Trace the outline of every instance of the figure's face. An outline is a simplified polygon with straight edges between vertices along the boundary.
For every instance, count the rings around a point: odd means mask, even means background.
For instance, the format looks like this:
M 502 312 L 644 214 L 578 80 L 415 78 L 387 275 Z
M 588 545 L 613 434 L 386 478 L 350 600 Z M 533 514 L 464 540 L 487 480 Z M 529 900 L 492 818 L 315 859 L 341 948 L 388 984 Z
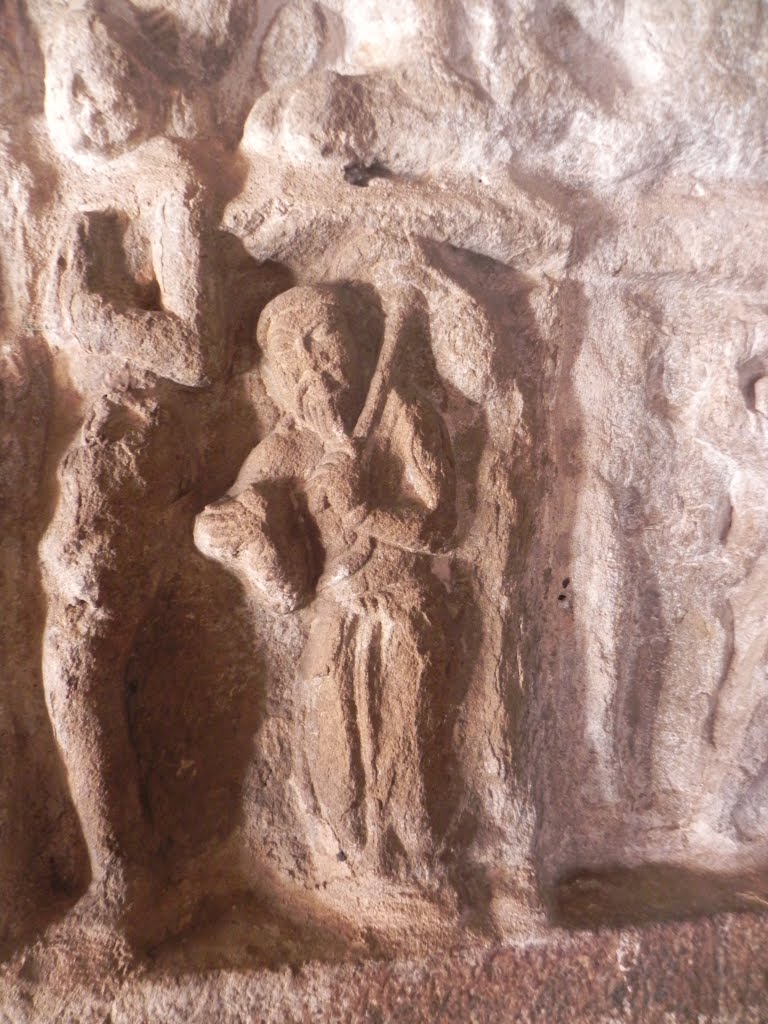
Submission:
M 162 91 L 155 77 L 136 56 L 126 51 L 112 34 L 107 24 L 93 12 L 77 10 L 69 13 L 60 20 L 47 51 L 46 86 L 46 113 L 50 130 L 55 141 L 68 151 L 114 157 L 139 144 L 158 130 L 164 117 L 164 105 Z
M 326 440 L 348 436 L 352 431 L 364 397 L 364 383 L 355 367 L 348 329 L 342 317 L 323 315 L 322 311 L 300 308 L 286 311 L 273 319 L 268 329 L 264 368 L 265 383 L 274 400 L 302 424 Z

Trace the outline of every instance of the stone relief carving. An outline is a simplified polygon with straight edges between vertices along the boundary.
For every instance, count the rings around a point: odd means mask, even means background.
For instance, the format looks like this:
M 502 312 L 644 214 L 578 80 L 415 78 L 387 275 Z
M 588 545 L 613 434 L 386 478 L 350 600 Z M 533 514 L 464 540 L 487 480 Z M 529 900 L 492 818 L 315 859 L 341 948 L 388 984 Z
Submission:
M 405 3 L 398 15 L 374 3 L 154 3 L 17 1 L 0 9 L 0 593 L 7 615 L 1 651 L 0 742 L 9 753 L 0 783 L 0 943 L 13 1020 L 45 1019 L 46 1009 L 20 1010 L 36 976 L 64 977 L 57 949 L 77 957 L 77 979 L 154 966 L 171 973 L 402 956 L 564 934 L 559 929 L 762 907 L 768 897 L 765 585 L 766 337 L 762 166 L 751 160 L 762 127 L 728 108 L 734 131 L 709 144 L 696 132 L 697 106 L 684 89 L 677 112 L 667 102 L 687 68 L 677 37 L 647 4 L 621 21 L 578 5 L 525 4 L 513 18 L 491 2 Z M 713 2 L 687 30 L 721 62 L 700 85 L 705 100 L 728 86 L 757 102 L 762 94 L 730 66 L 727 17 Z M 737 31 L 765 36 L 742 4 Z M 754 48 L 751 77 L 766 81 Z
M 431 801 L 441 786 L 436 755 L 436 723 L 444 696 L 448 638 L 445 589 L 434 574 L 430 556 L 449 550 L 456 523 L 456 481 L 449 435 L 422 382 L 402 379 L 398 348 L 424 343 L 412 329 L 402 341 L 414 312 L 412 295 L 392 297 L 379 363 L 372 372 L 375 340 L 359 298 L 346 314 L 340 293 L 316 288 L 294 288 L 273 300 L 261 314 L 259 336 L 265 385 L 283 415 L 274 430 L 257 446 L 238 477 L 236 493 L 199 514 L 194 533 L 199 548 L 239 574 L 260 600 L 284 614 L 309 606 L 308 637 L 299 663 L 294 768 L 305 804 L 328 834 L 325 843 L 338 860 L 354 862 L 358 854 L 387 870 L 420 866 L 431 850 Z

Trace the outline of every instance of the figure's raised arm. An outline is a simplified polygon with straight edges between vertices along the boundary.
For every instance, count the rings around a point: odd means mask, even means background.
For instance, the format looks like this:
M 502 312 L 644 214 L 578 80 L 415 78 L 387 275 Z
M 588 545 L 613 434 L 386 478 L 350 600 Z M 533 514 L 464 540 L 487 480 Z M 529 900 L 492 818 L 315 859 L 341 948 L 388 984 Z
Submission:
M 202 225 L 184 194 L 173 192 L 159 198 L 149 225 L 133 220 L 118 210 L 86 211 L 77 217 L 64 241 L 58 265 L 57 299 L 61 328 L 88 352 L 118 356 L 158 375 L 191 387 L 210 383 L 222 371 L 226 338 L 221 318 L 217 316 L 215 291 L 203 257 Z

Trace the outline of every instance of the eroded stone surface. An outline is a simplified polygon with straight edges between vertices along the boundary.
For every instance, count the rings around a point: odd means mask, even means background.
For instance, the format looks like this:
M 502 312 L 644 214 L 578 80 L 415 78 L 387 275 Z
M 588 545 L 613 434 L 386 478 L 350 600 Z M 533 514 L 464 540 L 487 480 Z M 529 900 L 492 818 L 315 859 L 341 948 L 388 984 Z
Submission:
M 480 0 L 285 0 L 149 4 L 144 0 L 10 0 L 0 8 L 0 580 L 3 609 L 0 710 L 0 1014 L 10 1021 L 238 1019 L 257 1008 L 265 1019 L 453 1019 L 657 1019 L 758 1020 L 765 997 L 744 950 L 764 926 L 759 917 L 705 916 L 768 906 L 767 466 L 766 17 L 754 0 L 607 4 Z M 670 977 L 669 957 L 696 964 L 690 987 Z M 697 924 L 653 923 L 703 914 Z M 610 923 L 618 932 L 571 931 Z

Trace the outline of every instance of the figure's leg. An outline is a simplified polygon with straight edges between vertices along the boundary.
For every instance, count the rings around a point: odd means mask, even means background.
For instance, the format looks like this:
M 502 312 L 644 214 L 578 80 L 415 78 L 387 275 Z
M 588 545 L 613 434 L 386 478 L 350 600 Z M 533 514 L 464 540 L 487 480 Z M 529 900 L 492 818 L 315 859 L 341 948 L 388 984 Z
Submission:
M 0 610 L 0 885 L 0 955 L 57 913 L 62 890 L 73 893 L 83 885 L 82 845 L 77 842 L 77 826 L 64 786 L 41 692 L 40 578 L 37 569 L 37 548 L 46 512 L 46 448 L 52 407 L 50 354 L 41 339 L 7 333 L 0 345 Z
M 371 669 L 367 674 L 370 697 L 371 719 L 375 740 L 375 805 L 378 809 L 379 857 L 382 869 L 388 873 L 399 873 L 407 865 L 408 874 L 415 868 L 427 866 L 432 858 L 434 841 L 430 810 L 430 798 L 436 787 L 435 772 L 441 753 L 435 747 L 437 738 L 436 719 L 438 697 L 444 686 L 446 638 L 436 624 L 427 620 L 420 609 L 398 609 L 396 620 L 380 629 L 380 642 L 371 653 Z
M 101 883 L 109 870 L 135 862 L 145 848 L 138 784 L 138 768 L 127 722 L 124 674 L 132 638 L 131 621 L 102 620 L 98 610 L 85 604 L 70 605 L 55 599 L 49 607 L 49 621 L 44 650 L 44 676 L 49 713 L 68 774 L 68 781 L 90 857 L 93 883 Z
M 311 799 L 320 818 L 331 830 L 343 858 L 349 858 L 366 843 L 364 806 L 366 782 L 361 753 L 359 713 L 354 694 L 354 667 L 359 624 L 355 617 L 327 616 L 321 615 L 314 620 L 301 662 L 299 674 L 300 700 L 298 745 L 303 752 Z

